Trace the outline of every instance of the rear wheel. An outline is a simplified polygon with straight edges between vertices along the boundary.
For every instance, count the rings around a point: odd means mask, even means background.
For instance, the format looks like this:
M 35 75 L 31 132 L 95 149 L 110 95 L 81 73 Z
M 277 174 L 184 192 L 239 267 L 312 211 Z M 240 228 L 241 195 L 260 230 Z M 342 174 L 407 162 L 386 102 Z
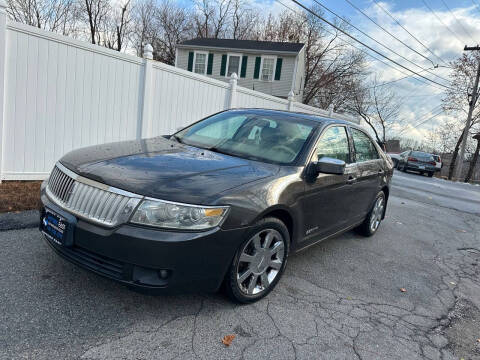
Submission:
M 434 173 L 435 172 L 428 172 L 428 177 L 433 177 Z
M 403 172 L 407 172 L 407 165 L 408 164 L 404 163 L 402 169 Z
M 246 239 L 237 252 L 227 273 L 225 284 L 226 292 L 232 300 L 242 303 L 250 303 L 258 300 L 264 297 L 275 287 L 283 273 L 285 268 L 289 251 L 290 239 L 288 230 L 284 224 L 278 218 L 265 218 L 259 222 L 251 232 L 246 236 Z
M 368 215 L 364 221 L 356 230 L 361 234 L 365 236 L 372 236 L 378 229 L 382 220 L 384 212 L 386 200 L 384 191 L 382 191 L 377 194 L 377 195 L 372 208 Z

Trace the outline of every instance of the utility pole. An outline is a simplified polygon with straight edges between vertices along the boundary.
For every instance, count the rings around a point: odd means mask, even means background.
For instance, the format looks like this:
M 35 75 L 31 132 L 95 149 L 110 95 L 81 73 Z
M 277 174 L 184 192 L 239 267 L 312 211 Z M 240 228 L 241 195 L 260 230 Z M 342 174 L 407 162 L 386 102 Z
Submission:
M 478 87 L 480 75 L 480 60 L 477 69 L 476 77 L 473 89 L 472 94 L 471 100 L 469 104 L 469 110 L 466 124 L 463 133 L 458 160 L 455 174 L 457 179 L 460 179 L 462 175 L 464 154 L 468 137 L 468 132 L 470 128 L 473 111 L 475 107 L 477 101 L 478 95 Z M 465 46 L 464 51 L 480 51 L 480 46 L 476 45 L 478 46 L 470 47 Z

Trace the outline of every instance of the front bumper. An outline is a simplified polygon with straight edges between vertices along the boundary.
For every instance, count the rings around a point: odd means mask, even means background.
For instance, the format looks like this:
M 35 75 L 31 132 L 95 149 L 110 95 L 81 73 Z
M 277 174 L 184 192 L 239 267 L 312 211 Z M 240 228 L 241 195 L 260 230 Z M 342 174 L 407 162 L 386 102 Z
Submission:
M 69 261 L 98 274 L 133 287 L 150 290 L 161 293 L 195 292 L 202 291 L 216 291 L 220 286 L 235 254 L 244 237 L 247 227 L 231 230 L 214 229 L 202 232 L 189 232 L 169 231 L 138 226 L 131 224 L 124 224 L 112 229 L 104 227 L 76 218 L 73 227 L 73 244 L 66 246 L 57 244 L 45 235 L 46 242 L 61 256 Z M 42 216 L 44 207 L 47 207 L 68 219 L 71 215 L 51 201 L 42 189 L 41 198 L 43 206 L 41 210 Z

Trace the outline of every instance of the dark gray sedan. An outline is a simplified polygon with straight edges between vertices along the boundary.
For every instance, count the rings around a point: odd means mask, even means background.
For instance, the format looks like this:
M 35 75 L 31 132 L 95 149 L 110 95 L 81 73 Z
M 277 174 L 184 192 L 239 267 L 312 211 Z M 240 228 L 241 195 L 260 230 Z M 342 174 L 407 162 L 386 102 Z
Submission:
M 375 234 L 384 217 L 389 195 L 389 185 L 392 174 L 392 162 L 362 128 L 350 123 L 305 114 L 269 110 L 245 109 L 221 112 L 204 119 L 170 136 L 100 145 L 72 151 L 58 161 L 49 178 L 42 186 L 41 230 L 50 246 L 62 257 L 82 267 L 132 287 L 158 292 L 215 291 L 223 285 L 232 299 L 241 302 L 253 302 L 265 296 L 275 287 L 285 268 L 289 254 L 353 228 L 368 236 Z
M 437 171 L 436 162 L 432 154 L 420 151 L 415 151 L 409 150 L 401 153 L 397 165 L 398 169 L 404 172 L 410 171 L 414 171 L 418 172 L 422 175 L 426 173 L 430 178 Z

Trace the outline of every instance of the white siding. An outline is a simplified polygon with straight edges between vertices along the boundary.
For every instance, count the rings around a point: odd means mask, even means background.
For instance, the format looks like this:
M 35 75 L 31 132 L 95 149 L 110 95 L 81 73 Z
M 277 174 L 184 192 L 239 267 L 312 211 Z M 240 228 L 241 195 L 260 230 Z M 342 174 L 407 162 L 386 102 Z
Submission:
M 261 57 L 261 54 L 250 53 L 239 51 L 231 51 L 231 53 L 237 53 L 247 57 L 247 66 L 245 78 L 241 78 L 239 72 L 238 85 L 249 89 L 262 92 L 271 95 L 279 97 L 287 98 L 292 86 L 292 82 L 296 56 L 277 55 L 277 57 L 283 59 L 282 63 L 282 67 L 280 80 L 275 80 L 268 82 L 253 78 L 255 65 L 255 61 L 256 57 Z M 208 52 L 214 54 L 213 61 L 212 74 L 207 76 L 221 81 L 228 82 L 228 78 L 220 75 L 222 55 L 228 54 L 228 52 L 209 50 Z M 177 54 L 178 58 L 177 63 L 177 67 L 186 70 L 188 69 L 188 60 L 189 52 L 195 50 L 179 48 Z M 274 73 L 275 75 L 275 66 Z

